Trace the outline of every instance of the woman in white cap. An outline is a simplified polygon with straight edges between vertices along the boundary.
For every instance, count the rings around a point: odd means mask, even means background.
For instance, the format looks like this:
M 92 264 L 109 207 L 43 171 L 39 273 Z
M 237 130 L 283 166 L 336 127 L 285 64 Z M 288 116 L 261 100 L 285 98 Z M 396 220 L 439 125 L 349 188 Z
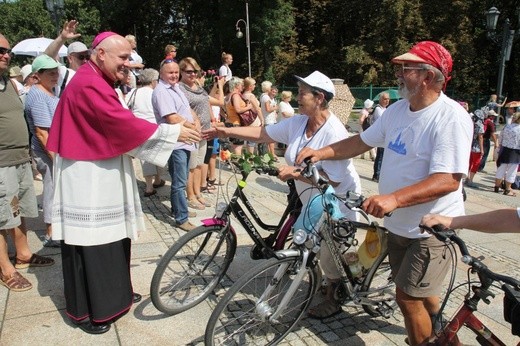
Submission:
M 58 69 L 60 65 L 57 61 L 46 55 L 40 55 L 32 62 L 32 70 L 38 82 L 28 91 L 25 101 L 25 115 L 29 125 L 29 129 L 32 135 L 31 140 L 31 150 L 37 169 L 41 174 L 43 178 L 43 211 L 44 221 L 46 225 L 46 235 L 43 241 L 43 245 L 47 247 L 60 247 L 59 243 L 52 240 L 52 206 L 54 185 L 53 184 L 53 162 L 54 154 L 47 149 L 47 142 L 49 131 L 59 99 L 54 93 L 53 89 L 58 83 L 59 74 Z
M 205 132 L 209 136 L 230 137 L 259 142 L 278 142 L 288 145 L 285 154 L 286 166 L 279 167 L 279 178 L 284 181 L 294 179 L 297 190 L 303 205 L 301 215 L 305 215 L 306 206 L 313 196 L 318 193 L 317 189 L 312 189 L 309 181 L 300 175 L 299 168 L 294 166 L 294 162 L 299 152 L 306 147 L 317 149 L 348 137 L 349 133 L 341 122 L 329 109 L 329 104 L 335 94 L 334 86 L 331 80 L 319 71 L 315 71 L 305 78 L 295 76 L 298 81 L 298 93 L 297 100 L 300 113 L 281 122 L 265 127 L 218 127 Z M 321 174 L 327 177 L 338 195 L 344 194 L 348 191 L 362 192 L 359 178 L 351 159 L 322 161 L 317 164 Z M 326 299 L 308 312 L 310 317 L 321 319 L 332 316 L 342 311 L 340 304 L 334 298 L 334 292 L 340 276 L 331 258 L 327 247 L 323 245 L 321 249 L 320 260 L 321 266 L 330 283 L 327 287 Z M 343 206 L 342 210 L 346 217 L 357 220 L 356 213 Z
M 366 99 L 364 102 L 364 107 L 361 111 L 360 114 L 359 123 L 361 127 L 360 128 L 360 133 L 370 126 L 370 121 L 371 123 L 370 117 L 373 112 L 373 109 L 374 101 L 370 100 L 371 99 Z M 376 156 L 375 150 L 373 147 L 370 151 L 369 149 L 370 160 L 374 161 L 374 160 Z M 362 154 L 362 159 L 366 158 L 364 157 L 365 153 Z

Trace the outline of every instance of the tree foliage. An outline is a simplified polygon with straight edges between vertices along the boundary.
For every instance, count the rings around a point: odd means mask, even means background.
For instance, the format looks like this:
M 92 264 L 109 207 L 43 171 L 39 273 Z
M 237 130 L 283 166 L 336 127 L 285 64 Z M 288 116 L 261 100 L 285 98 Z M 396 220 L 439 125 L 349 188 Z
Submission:
M 368 1 L 364 0 L 248 0 L 65 0 L 65 17 L 79 19 L 83 42 L 89 44 L 98 31 L 111 30 L 123 34 L 134 34 L 138 41 L 138 49 L 147 66 L 156 67 L 164 56 L 164 45 L 175 44 L 178 48 L 178 57 L 192 56 L 206 69 L 219 67 L 221 52 L 230 52 L 234 55 L 233 73 L 240 76 L 247 76 L 247 53 L 245 37 L 237 39 L 235 27 L 238 19 L 246 19 L 245 7 L 247 1 L 249 8 L 252 76 L 259 80 L 269 79 L 277 83 L 293 84 L 293 74 L 304 75 L 318 69 L 333 78 L 343 78 L 350 86 L 395 86 L 395 79 L 391 67 L 390 59 L 410 48 L 413 43 L 423 40 L 438 41 L 447 47 L 454 59 L 453 79 L 449 87 L 457 97 L 468 98 L 474 95 L 488 95 L 496 90 L 496 85 L 500 47 L 486 37 L 485 14 L 491 3 L 483 0 L 439 0 L 435 1 L 395 0 Z M 0 10 L 4 19 L 0 24 L 0 31 L 14 44 L 25 38 L 38 36 L 55 37 L 56 29 L 43 0 L 5 0 L 0 3 Z M 513 46 L 512 58 L 507 64 L 504 92 L 511 99 L 520 98 L 520 93 L 515 87 L 520 75 L 518 60 L 520 45 L 517 41 Z M 510 18 L 514 28 L 518 28 L 518 16 L 519 0 L 497 0 L 492 4 L 501 10 L 500 26 L 505 18 Z M 244 23 L 239 23 L 240 30 L 245 33 Z

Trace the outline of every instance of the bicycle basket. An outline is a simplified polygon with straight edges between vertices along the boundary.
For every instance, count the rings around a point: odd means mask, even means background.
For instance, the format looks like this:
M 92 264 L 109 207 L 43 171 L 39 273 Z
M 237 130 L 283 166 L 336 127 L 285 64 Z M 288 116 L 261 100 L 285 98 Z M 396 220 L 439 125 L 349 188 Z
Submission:
M 512 324 L 512 334 L 520 337 L 520 291 L 516 291 L 516 290 L 509 286 L 504 284 L 502 287 L 505 293 L 504 298 L 504 320 Z

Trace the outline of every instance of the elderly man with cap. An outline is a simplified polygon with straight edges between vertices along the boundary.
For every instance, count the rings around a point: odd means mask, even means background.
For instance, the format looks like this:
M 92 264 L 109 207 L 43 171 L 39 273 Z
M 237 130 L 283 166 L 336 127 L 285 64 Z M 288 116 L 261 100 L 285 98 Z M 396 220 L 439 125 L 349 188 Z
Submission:
M 266 127 L 216 127 L 205 132 L 209 136 L 230 137 L 257 142 L 276 142 L 286 144 L 285 158 L 287 165 L 279 167 L 279 178 L 284 181 L 294 178 L 296 188 L 303 206 L 301 215 L 302 219 L 306 214 L 306 207 L 313 197 L 318 193 L 316 189 L 310 189 L 310 182 L 301 175 L 295 164 L 296 157 L 305 148 L 318 149 L 349 137 L 349 133 L 341 122 L 329 109 L 329 103 L 335 95 L 335 89 L 331 80 L 319 71 L 315 71 L 305 78 L 295 76 L 298 81 L 298 94 L 297 98 L 300 114 Z M 361 183 L 352 161 L 348 159 L 341 159 L 321 162 L 318 167 L 322 173 L 328 177 L 330 183 L 334 186 L 336 193 L 345 195 L 347 191 L 361 192 Z M 328 249 L 325 245 L 321 249 L 320 260 L 321 266 L 330 283 L 327 289 L 325 301 L 314 307 L 309 312 L 310 317 L 321 319 L 340 313 L 342 309 L 338 302 L 333 298 L 340 276 L 330 256 Z M 356 220 L 356 213 L 342 205 L 342 212 L 349 218 Z
M 64 88 L 70 81 L 78 69 L 89 60 L 90 52 L 86 45 L 81 42 L 77 41 L 72 43 L 68 46 L 67 53 L 67 59 L 69 68 L 62 66 L 59 68 L 60 76 L 58 83 L 55 89 L 55 94 L 60 97 Z M 46 48 L 45 53 L 46 54 L 57 59 L 59 50 L 65 43 L 68 39 L 75 39 L 82 36 L 76 32 L 79 23 L 75 20 L 71 20 L 64 23 L 62 31 L 52 43 Z
M 62 250 L 63 274 L 67 316 L 85 332 L 95 334 L 106 333 L 110 328 L 110 324 L 129 310 L 132 304 L 141 300 L 140 295 L 134 294 L 130 276 L 130 241 L 137 239 L 138 232 L 146 230 L 132 162 L 132 156 L 161 166 L 165 165 L 177 141 L 190 142 L 201 140 L 198 133 L 180 125 L 154 124 L 134 116 L 132 112 L 122 106 L 113 87 L 114 82 L 123 78 L 123 71 L 128 68 L 131 46 L 123 37 L 112 32 L 105 32 L 97 35 L 92 44 L 92 54 L 90 60 L 78 69 L 77 74 L 64 91 L 53 119 L 47 144 L 48 149 L 55 153 L 54 197 L 52 227 L 54 240 L 62 240 Z
M 380 194 L 367 198 L 362 208 L 370 214 L 380 218 L 392 212 L 392 216 L 384 219 L 385 226 L 390 232 L 388 239 L 389 258 L 396 287 L 396 300 L 404 316 L 410 345 L 417 345 L 426 342 L 432 333 L 432 322 L 438 321 L 439 299 L 443 280 L 451 262 L 445 255 L 444 245 L 435 238 L 421 232 L 418 226 L 423 215 L 430 213 L 440 213 L 452 216 L 464 214 L 464 210 L 461 181 L 468 171 L 473 129 L 471 120 L 461 105 L 446 96 L 443 91 L 451 77 L 452 59 L 448 51 L 438 43 L 425 40 L 413 46 L 409 52 L 392 59 L 399 84 L 399 91 L 403 99 L 391 105 L 382 118 L 361 134 L 318 150 L 307 148 L 302 149 L 296 161 L 300 163 L 306 158 L 316 161 L 354 157 L 374 147 L 385 147 L 385 153 L 382 164 L 379 185 Z
M 32 288 L 32 284 L 16 270 L 30 267 L 54 265 L 54 259 L 40 256 L 31 252 L 27 240 L 27 231 L 24 221 L 24 217 L 37 217 L 38 213 L 30 163 L 29 146 L 29 134 L 23 113 L 23 107 L 16 88 L 4 74 L 8 68 L 11 57 L 11 51 L 10 44 L 4 36 L 0 33 L 0 172 L 0 179 L 2 187 L 0 195 L 0 284 L 15 292 L 28 290 Z M 8 256 L 7 239 L 8 230 L 13 240 L 16 250 L 16 261 L 14 267 Z

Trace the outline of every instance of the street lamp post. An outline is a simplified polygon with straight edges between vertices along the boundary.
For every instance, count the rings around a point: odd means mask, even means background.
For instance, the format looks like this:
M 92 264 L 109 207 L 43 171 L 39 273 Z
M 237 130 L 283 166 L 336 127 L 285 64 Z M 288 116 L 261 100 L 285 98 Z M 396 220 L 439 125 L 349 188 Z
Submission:
M 46 0 L 46 6 L 48 11 L 50 12 L 51 16 L 55 22 L 57 33 L 59 36 L 61 29 L 61 24 L 60 26 L 61 16 L 64 9 L 64 0 Z
M 241 22 L 243 23 L 245 27 L 246 37 L 246 43 L 248 59 L 248 76 L 251 77 L 251 63 L 250 46 L 250 42 L 249 21 L 248 0 L 247 2 L 246 0 L 246 20 L 240 19 L 236 22 L 235 29 L 236 27 L 236 37 L 238 38 L 242 38 L 243 34 L 239 26 L 240 21 Z
M 501 35 L 497 35 L 496 29 L 500 12 L 496 7 L 491 7 L 486 14 L 486 21 L 487 37 L 497 44 L 501 44 L 500 60 L 497 86 L 497 90 L 496 92 L 499 99 L 502 99 L 502 92 L 505 70 L 506 62 L 509 61 L 514 39 L 517 34 L 511 27 L 510 19 L 506 18 L 504 22 Z

